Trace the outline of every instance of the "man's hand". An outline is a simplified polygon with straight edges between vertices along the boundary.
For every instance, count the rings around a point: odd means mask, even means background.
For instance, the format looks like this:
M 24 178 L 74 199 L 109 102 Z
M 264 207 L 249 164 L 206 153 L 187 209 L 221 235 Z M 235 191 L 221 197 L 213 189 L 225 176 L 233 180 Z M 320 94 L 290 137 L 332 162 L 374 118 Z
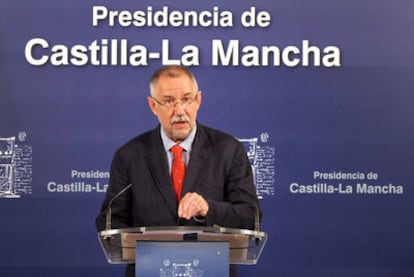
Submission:
M 181 199 L 179 203 L 178 210 L 178 215 L 180 218 L 184 218 L 188 220 L 192 218 L 192 217 L 199 216 L 206 217 L 208 212 L 209 206 L 206 200 L 200 195 L 196 193 L 187 193 Z

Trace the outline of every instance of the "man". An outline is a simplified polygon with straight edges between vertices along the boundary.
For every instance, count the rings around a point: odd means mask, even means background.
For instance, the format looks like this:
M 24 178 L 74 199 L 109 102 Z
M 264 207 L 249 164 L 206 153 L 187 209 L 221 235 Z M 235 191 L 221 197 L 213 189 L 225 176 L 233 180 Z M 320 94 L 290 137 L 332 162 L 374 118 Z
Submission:
M 197 113 L 202 101 L 202 96 L 194 76 L 187 68 L 180 66 L 164 66 L 154 73 L 150 82 L 151 95 L 148 99 L 148 105 L 161 124 L 157 127 L 132 139 L 116 152 L 111 165 L 110 182 L 100 215 L 97 217 L 96 224 L 98 230 L 105 230 L 105 217 L 109 201 L 127 185 L 132 183 L 132 187 L 116 199 L 112 205 L 112 228 L 122 228 L 146 226 L 172 226 L 176 225 L 193 226 L 208 226 L 219 225 L 225 227 L 248 229 L 254 229 L 255 216 L 257 215 L 258 203 L 249 162 L 242 144 L 231 136 L 197 123 Z M 174 156 L 171 149 L 175 144 L 183 148 L 182 152 Z M 126 276 L 134 276 L 133 267 L 128 267 Z M 178 176 L 178 184 L 175 173 L 185 171 L 185 176 Z M 231 276 L 236 276 L 235 267 L 231 266 Z M 177 160 L 181 161 L 182 167 L 175 167 Z

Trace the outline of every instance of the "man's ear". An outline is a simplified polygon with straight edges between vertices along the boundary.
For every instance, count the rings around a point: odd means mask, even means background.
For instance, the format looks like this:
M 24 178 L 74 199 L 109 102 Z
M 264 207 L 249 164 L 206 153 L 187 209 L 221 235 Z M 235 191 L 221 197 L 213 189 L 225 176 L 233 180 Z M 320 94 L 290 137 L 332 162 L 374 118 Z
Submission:
M 198 93 L 197 100 L 197 105 L 198 105 L 197 109 L 201 106 L 202 98 L 202 94 L 201 89 Z
M 156 104 L 154 100 L 150 97 L 147 98 L 149 107 L 153 113 L 154 115 L 158 116 L 156 109 Z

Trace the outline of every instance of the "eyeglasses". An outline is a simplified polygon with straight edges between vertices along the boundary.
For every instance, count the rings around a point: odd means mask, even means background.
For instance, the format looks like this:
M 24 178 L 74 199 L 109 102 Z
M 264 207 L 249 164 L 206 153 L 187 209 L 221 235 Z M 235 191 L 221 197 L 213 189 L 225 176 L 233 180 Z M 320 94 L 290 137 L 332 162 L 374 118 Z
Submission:
M 185 108 L 192 104 L 196 100 L 199 93 L 200 92 L 197 92 L 194 97 L 185 96 L 179 101 L 173 98 L 168 98 L 166 99 L 162 102 L 159 101 L 153 97 L 151 97 L 156 103 L 170 110 L 175 108 L 178 104 L 181 104 L 182 108 Z

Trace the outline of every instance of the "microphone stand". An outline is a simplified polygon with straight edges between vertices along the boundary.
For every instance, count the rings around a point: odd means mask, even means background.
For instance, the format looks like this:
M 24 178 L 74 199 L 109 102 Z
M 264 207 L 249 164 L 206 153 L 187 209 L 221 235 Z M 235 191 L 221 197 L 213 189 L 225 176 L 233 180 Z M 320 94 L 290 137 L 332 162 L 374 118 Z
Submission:
M 125 187 L 110 200 L 108 204 L 108 208 L 106 214 L 106 226 L 105 231 L 110 231 L 108 230 L 112 229 L 111 222 L 112 212 L 111 207 L 112 209 L 112 203 L 127 190 L 132 187 L 132 184 L 129 184 L 129 185 Z M 105 238 L 107 239 L 111 238 L 109 237 Z

